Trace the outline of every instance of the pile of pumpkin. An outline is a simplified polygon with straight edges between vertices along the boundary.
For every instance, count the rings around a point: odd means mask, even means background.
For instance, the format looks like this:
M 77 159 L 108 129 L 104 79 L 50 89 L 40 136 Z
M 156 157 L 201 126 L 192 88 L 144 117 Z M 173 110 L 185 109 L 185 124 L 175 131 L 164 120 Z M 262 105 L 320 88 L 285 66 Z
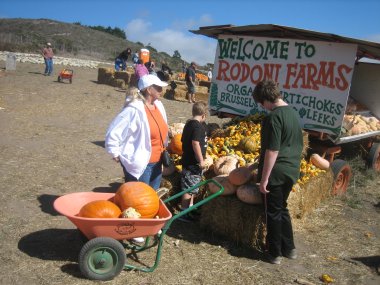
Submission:
M 236 194 L 242 201 L 253 204 L 260 203 L 261 199 L 256 185 L 257 165 L 261 144 L 260 136 L 262 115 L 255 114 L 242 118 L 231 121 L 225 128 L 215 130 L 212 135 L 208 140 L 208 146 L 206 152 L 206 161 L 209 171 L 213 171 L 214 175 L 214 179 L 224 186 L 224 195 Z M 300 177 L 294 189 L 307 183 L 311 178 L 319 175 L 329 168 L 329 162 L 317 154 L 313 154 L 308 161 L 303 158 L 301 161 L 300 172 Z M 184 124 L 174 124 L 169 127 L 169 135 L 171 138 L 168 148 L 175 163 L 175 167 L 169 171 L 164 170 L 164 175 L 170 175 L 175 170 L 179 171 L 182 169 L 181 164 L 182 147 L 181 142 L 181 135 Z M 209 184 L 209 191 L 213 192 L 218 190 L 214 184 Z
M 208 76 L 201 73 L 196 73 L 196 79 L 200 81 L 209 81 L 208 77 L 206 77 Z M 187 74 L 183 73 L 178 73 L 177 75 L 177 79 L 180 80 L 185 80 L 185 75 Z
M 159 197 L 156 191 L 148 185 L 142 182 L 128 182 L 121 185 L 112 200 L 100 200 L 92 201 L 82 206 L 78 214 L 79 217 L 92 218 L 125 218 L 130 219 L 147 218 L 159 218 L 157 214 L 159 210 Z
M 345 136 L 350 136 L 362 134 L 375 131 L 380 131 L 380 122 L 376 117 L 370 116 L 366 116 L 359 114 L 345 114 L 344 117 L 342 125 L 342 135 Z

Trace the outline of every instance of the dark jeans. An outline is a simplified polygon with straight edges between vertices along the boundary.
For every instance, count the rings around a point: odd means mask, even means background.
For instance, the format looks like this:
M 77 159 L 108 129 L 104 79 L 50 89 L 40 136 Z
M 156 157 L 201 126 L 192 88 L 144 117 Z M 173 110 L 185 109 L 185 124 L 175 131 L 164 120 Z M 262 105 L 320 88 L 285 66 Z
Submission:
M 266 240 L 268 247 L 269 253 L 274 257 L 280 256 L 295 248 L 293 234 L 291 219 L 287 206 L 287 200 L 293 185 L 292 183 L 286 183 L 286 184 L 267 187 L 270 193 L 263 195 L 264 207 L 265 205 L 265 197 L 266 195 L 267 215 L 267 235 Z
M 154 189 L 157 190 L 160 186 L 162 175 L 162 165 L 161 161 L 156 163 L 149 163 L 146 168 L 144 172 L 139 179 L 133 176 L 129 173 L 126 170 L 122 164 L 120 165 L 122 166 L 125 178 L 125 182 L 136 181 L 144 182 L 145 183 L 149 185 Z

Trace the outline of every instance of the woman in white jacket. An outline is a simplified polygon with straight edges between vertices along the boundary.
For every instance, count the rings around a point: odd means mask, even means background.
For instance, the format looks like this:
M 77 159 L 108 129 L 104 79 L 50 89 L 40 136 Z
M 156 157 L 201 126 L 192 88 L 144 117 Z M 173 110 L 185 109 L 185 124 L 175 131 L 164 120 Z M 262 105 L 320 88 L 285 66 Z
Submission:
M 158 100 L 162 93 L 162 87 L 169 85 L 162 81 L 155 75 L 145 75 L 139 80 L 138 85 L 139 92 L 136 88 L 129 89 L 124 108 L 114 119 L 110 125 L 106 134 L 105 145 L 107 152 L 111 154 L 114 160 L 121 163 L 124 173 L 126 182 L 133 181 L 139 181 L 144 182 L 153 188 L 158 189 L 160 185 L 162 174 L 162 169 L 161 154 L 164 148 L 167 144 L 168 136 L 168 129 L 166 112 L 161 101 Z

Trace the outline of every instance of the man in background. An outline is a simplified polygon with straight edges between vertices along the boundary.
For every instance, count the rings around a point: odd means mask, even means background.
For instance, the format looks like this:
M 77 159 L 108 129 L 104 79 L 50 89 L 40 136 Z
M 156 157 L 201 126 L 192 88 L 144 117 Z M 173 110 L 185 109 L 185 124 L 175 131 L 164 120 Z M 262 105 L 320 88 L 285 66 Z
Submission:
M 53 70 L 53 58 L 54 54 L 51 45 L 52 44 L 48 42 L 46 45 L 47 46 L 43 48 L 42 53 L 45 63 L 45 70 L 44 74 L 45 76 L 49 76 L 52 74 Z

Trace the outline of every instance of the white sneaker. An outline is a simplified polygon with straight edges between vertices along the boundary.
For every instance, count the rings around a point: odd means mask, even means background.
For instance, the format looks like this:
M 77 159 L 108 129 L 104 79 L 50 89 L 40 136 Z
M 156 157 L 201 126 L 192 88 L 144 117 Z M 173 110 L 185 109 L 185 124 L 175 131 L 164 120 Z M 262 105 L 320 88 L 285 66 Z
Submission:
M 136 243 L 141 243 L 145 242 L 145 241 L 144 237 L 135 237 L 137 238 L 132 238 L 132 241 Z

